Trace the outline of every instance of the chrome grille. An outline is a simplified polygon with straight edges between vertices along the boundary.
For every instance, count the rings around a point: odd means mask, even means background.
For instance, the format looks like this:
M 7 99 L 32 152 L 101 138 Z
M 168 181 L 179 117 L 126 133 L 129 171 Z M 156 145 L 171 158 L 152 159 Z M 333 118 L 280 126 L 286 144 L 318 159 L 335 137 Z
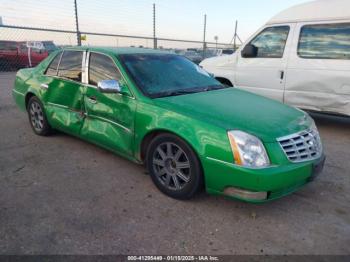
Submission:
M 277 140 L 282 148 L 288 159 L 292 162 L 301 162 L 315 159 L 321 156 L 322 152 L 322 146 L 320 138 L 317 130 L 311 129 L 294 134 L 279 138 Z

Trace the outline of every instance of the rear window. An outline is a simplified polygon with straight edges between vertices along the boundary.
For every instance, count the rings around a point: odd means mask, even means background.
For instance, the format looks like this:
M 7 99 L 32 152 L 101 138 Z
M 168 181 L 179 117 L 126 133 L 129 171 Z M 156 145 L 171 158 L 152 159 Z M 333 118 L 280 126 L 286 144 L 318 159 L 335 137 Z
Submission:
M 350 60 L 350 23 L 343 23 L 341 24 L 306 25 L 301 28 L 299 43 L 298 48 L 298 55 L 303 58 L 318 59 L 343 59 Z
M 48 67 L 45 73 L 47 75 L 56 76 L 57 74 L 57 70 L 59 62 L 62 52 L 59 52 L 51 62 Z
M 0 50 L 17 50 L 17 44 L 16 42 L 8 41 L 0 41 Z
M 59 65 L 58 72 L 58 76 L 75 81 L 80 82 L 81 82 L 82 74 L 82 62 L 83 52 L 81 51 L 64 51 Z

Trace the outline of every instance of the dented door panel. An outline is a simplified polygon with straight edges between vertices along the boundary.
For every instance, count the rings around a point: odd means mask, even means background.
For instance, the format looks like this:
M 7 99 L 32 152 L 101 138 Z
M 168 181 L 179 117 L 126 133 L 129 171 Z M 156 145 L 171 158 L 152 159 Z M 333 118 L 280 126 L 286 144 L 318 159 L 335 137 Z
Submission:
M 95 87 L 87 86 L 84 98 L 85 118 L 83 126 L 81 130 L 81 136 L 88 140 L 92 141 L 103 146 L 127 155 L 132 155 L 134 127 L 134 114 L 136 107 L 136 100 L 130 97 L 118 94 L 107 94 L 99 92 Z
M 60 129 L 72 134 L 79 134 L 79 132 L 83 122 L 82 113 L 82 95 L 84 91 L 84 87 L 80 84 L 72 81 L 59 79 L 57 78 L 52 81 L 48 86 L 49 86 L 45 95 L 47 116 L 51 125 L 55 128 Z
M 311 49 L 315 46 L 318 53 L 314 53 L 314 58 L 310 52 L 305 56 L 305 50 L 300 47 L 301 43 L 301 36 L 303 28 L 330 26 L 335 26 L 350 23 L 350 21 L 323 21 L 319 22 L 297 23 L 287 69 L 284 102 L 291 105 L 301 108 L 315 111 L 336 113 L 346 115 L 350 115 L 350 60 L 345 57 L 342 59 L 339 57 L 320 58 L 323 54 L 332 53 L 328 50 L 327 45 L 338 44 L 335 46 L 342 46 L 342 43 L 336 43 L 336 39 L 330 39 L 323 35 L 321 43 L 325 46 L 323 52 L 319 55 L 320 48 L 318 47 L 320 39 L 319 39 L 311 33 L 302 44 L 311 51 L 316 49 Z M 344 41 L 350 36 L 343 35 Z M 348 45 L 347 42 L 343 43 Z

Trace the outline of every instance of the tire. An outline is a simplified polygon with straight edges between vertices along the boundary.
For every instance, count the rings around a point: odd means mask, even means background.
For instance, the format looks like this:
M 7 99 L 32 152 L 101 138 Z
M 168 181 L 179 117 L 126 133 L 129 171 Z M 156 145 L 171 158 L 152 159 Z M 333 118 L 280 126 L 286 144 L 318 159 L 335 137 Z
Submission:
M 47 120 L 45 113 L 44 108 L 40 100 L 35 96 L 34 96 L 29 99 L 27 107 L 27 110 L 30 124 L 35 134 L 42 136 L 46 136 L 50 134 L 52 130 Z
M 217 82 L 218 81 L 222 84 L 227 87 L 234 87 L 232 83 L 228 80 L 224 78 L 216 78 Z
M 149 173 L 154 183 L 161 192 L 173 198 L 183 200 L 192 198 L 202 187 L 203 183 L 203 175 L 201 166 L 197 156 L 190 146 L 186 142 L 174 135 L 170 134 L 162 134 L 153 139 L 148 148 L 146 158 L 146 162 Z

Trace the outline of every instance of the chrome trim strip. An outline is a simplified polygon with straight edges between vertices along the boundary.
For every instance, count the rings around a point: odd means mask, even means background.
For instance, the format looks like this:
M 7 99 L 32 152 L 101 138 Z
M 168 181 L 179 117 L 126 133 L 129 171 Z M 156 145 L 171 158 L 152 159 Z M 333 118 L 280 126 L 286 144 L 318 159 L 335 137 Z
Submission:
M 218 162 L 229 166 L 233 166 L 235 164 L 228 162 L 224 161 L 210 157 L 205 157 L 209 160 L 210 160 Z
M 47 105 L 59 107 L 64 109 L 68 109 L 69 107 L 64 105 L 56 104 L 51 102 L 47 102 Z
M 231 167 L 237 167 L 241 168 L 257 170 L 262 169 L 274 168 L 278 166 L 276 165 L 271 165 L 263 167 L 257 167 L 257 168 L 245 166 L 239 165 L 232 163 L 221 160 L 215 158 L 209 157 L 205 157 L 209 160 L 221 163 L 222 164 L 224 164 Z
M 60 56 L 58 64 L 56 70 L 56 76 L 58 76 L 58 69 L 60 65 L 64 51 L 64 49 L 60 54 Z M 48 66 L 47 68 L 50 66 L 50 65 L 53 60 L 52 60 Z M 45 71 L 46 72 L 47 69 Z
M 87 52 L 85 51 L 83 52 L 82 65 L 82 77 L 81 82 L 84 83 L 86 82 L 87 77 L 86 62 L 86 58 Z
M 113 124 L 125 130 L 126 132 L 131 133 L 132 133 L 131 129 L 128 128 L 118 123 L 111 120 L 107 119 L 106 118 L 91 114 L 85 113 L 86 116 L 92 118 L 98 119 L 109 123 L 112 124 Z
M 234 187 L 226 187 L 223 192 L 225 195 L 230 196 L 237 197 L 249 200 L 266 200 L 267 198 L 267 192 L 265 191 L 258 191 L 256 192 L 243 189 Z
M 19 95 L 25 96 L 26 95 L 14 89 L 12 89 L 12 93 L 13 92 Z

